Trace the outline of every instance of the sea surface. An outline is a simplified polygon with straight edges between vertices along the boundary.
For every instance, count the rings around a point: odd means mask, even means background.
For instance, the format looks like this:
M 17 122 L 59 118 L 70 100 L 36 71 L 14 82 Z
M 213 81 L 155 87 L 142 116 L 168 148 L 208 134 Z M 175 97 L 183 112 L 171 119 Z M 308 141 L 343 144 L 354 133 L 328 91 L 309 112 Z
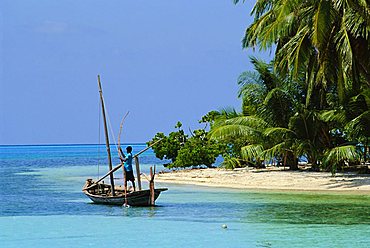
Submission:
M 184 185 L 156 184 L 157 187 L 169 187 L 168 191 L 162 193 L 158 199 L 156 207 L 131 207 L 109 206 L 93 204 L 81 191 L 86 178 L 96 178 L 107 172 L 105 147 L 98 145 L 50 145 L 46 146 L 0 146 L 0 247 L 130 247 L 370 247 L 370 195 L 342 195 L 315 193 L 260 193 L 235 190 Z M 153 151 L 149 150 L 140 156 L 142 171 L 147 174 L 150 166 L 156 165 L 156 171 L 164 170 L 163 162 L 154 157 Z M 145 148 L 145 144 L 133 144 L 135 153 Z M 115 175 L 118 185 L 122 180 L 121 173 L 117 171 Z M 114 164 L 118 163 L 118 157 L 113 152 Z

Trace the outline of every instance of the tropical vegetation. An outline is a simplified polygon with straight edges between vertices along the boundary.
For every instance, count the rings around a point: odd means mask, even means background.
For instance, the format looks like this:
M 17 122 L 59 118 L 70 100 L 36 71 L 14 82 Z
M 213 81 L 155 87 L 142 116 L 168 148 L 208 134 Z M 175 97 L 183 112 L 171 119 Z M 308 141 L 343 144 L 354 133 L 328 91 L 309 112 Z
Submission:
M 240 113 L 234 110 L 211 111 L 202 120 L 211 124 L 210 131 L 207 135 L 207 142 L 225 146 L 217 151 L 225 157 L 224 165 L 229 168 L 251 165 L 261 168 L 267 164 L 287 165 L 290 169 L 297 169 L 299 159 L 305 158 L 314 170 L 325 169 L 334 172 L 340 168 L 369 161 L 370 111 L 370 5 L 368 1 L 357 0 L 257 0 L 251 12 L 255 20 L 246 30 L 241 44 L 245 48 L 270 49 L 274 54 L 273 62 L 267 63 L 254 57 L 250 58 L 255 71 L 248 71 L 241 74 L 238 80 L 240 87 L 239 96 L 242 100 L 242 109 Z M 245 1 L 234 0 L 235 5 Z
M 169 163 L 165 165 L 169 168 L 181 168 L 199 166 L 203 166 L 211 167 L 215 162 L 217 157 L 226 149 L 226 145 L 215 140 L 210 140 L 205 129 L 199 129 L 192 132 L 190 138 L 182 129 L 182 123 L 179 121 L 175 127 L 177 131 L 172 132 L 167 136 L 163 133 L 157 133 L 148 144 L 149 145 L 160 140 L 153 148 L 157 158 L 162 160 L 165 159 L 169 161 Z

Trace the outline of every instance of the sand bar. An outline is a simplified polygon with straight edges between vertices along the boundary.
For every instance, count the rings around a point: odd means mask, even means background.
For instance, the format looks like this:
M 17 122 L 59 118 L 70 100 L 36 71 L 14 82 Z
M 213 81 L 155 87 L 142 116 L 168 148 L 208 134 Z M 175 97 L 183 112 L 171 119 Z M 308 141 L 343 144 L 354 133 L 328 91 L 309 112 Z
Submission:
M 215 187 L 220 187 L 240 189 L 253 190 L 284 191 L 317 191 L 347 193 L 370 195 L 370 175 L 351 173 L 337 173 L 334 177 L 328 172 L 289 171 L 283 170 L 280 168 L 272 168 L 265 169 L 256 169 L 248 168 L 236 170 L 228 170 L 216 168 L 212 169 L 201 169 L 183 170 L 161 173 L 156 178 L 156 182 L 183 184 L 188 184 Z

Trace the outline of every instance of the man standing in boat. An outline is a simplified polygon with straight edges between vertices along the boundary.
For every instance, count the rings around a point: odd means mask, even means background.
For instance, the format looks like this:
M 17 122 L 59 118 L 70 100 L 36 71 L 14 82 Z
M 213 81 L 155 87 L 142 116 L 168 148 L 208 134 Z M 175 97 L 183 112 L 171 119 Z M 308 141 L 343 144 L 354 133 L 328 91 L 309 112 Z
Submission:
M 136 191 L 135 184 L 135 178 L 133 172 L 132 162 L 133 158 L 132 153 L 132 148 L 133 147 L 129 146 L 127 147 L 126 148 L 127 154 L 127 158 L 120 147 L 120 154 L 121 154 L 120 158 L 124 163 L 125 177 L 125 186 L 127 186 L 127 182 L 130 180 L 133 186 L 135 192 Z

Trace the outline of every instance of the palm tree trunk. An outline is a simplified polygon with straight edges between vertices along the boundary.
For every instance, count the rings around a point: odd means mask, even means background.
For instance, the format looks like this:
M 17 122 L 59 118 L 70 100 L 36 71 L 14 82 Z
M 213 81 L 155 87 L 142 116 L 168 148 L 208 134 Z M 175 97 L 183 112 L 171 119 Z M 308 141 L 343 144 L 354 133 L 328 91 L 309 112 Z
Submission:
M 367 161 L 367 151 L 369 147 L 368 144 L 368 138 L 366 138 L 366 141 L 364 145 L 364 163 L 368 162 Z
M 290 167 L 289 168 L 289 170 L 296 170 L 300 169 L 298 167 L 298 160 L 297 158 L 292 151 L 287 151 L 285 157 L 286 155 L 286 166 Z

